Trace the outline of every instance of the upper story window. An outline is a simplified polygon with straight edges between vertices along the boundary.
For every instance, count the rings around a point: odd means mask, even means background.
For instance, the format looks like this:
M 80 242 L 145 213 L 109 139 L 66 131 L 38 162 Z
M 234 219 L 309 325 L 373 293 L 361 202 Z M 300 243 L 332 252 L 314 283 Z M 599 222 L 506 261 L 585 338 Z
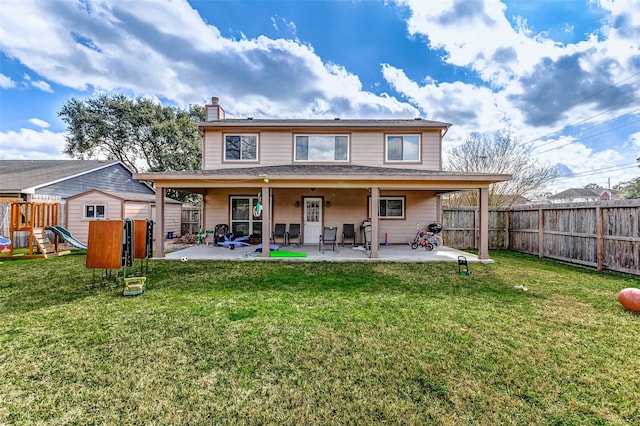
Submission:
M 421 150 L 420 137 L 419 135 L 387 135 L 385 149 L 387 162 L 416 162 L 420 161 L 420 154 Z
M 226 134 L 224 137 L 225 144 L 224 151 L 224 157 L 225 161 L 258 161 L 258 135 L 252 134 L 243 134 L 239 135 L 235 134 Z
M 105 218 L 105 210 L 106 210 L 104 205 L 85 205 L 84 208 L 84 218 L 89 219 L 101 219 Z
M 349 137 L 346 135 L 295 135 L 294 155 L 295 161 L 313 161 L 324 162 L 345 161 L 349 161 Z

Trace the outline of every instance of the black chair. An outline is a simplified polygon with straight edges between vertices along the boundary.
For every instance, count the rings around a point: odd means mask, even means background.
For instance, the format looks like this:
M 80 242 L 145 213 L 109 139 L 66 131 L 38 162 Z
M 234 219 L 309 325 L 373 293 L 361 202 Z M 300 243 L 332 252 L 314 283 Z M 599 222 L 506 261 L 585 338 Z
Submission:
M 352 241 L 352 247 L 357 244 L 356 243 L 356 236 L 354 224 L 343 224 L 342 243 L 342 245 L 344 248 L 345 238 L 353 240 Z
M 271 239 L 274 244 L 276 244 L 276 239 L 280 238 L 281 240 L 282 238 L 282 245 L 286 245 L 287 240 L 286 231 L 286 224 L 277 224 L 279 223 L 275 224 L 274 232 L 272 233 L 272 237 Z
M 287 245 L 290 245 L 292 239 L 296 239 L 298 240 L 298 244 L 301 244 L 300 237 L 300 224 L 290 224 L 289 226 L 289 230 L 287 233 Z
M 337 240 L 337 227 L 324 227 L 323 233 L 319 238 L 319 248 L 324 255 L 324 248 L 327 243 L 332 244 L 332 250 L 339 254 L 339 250 Z

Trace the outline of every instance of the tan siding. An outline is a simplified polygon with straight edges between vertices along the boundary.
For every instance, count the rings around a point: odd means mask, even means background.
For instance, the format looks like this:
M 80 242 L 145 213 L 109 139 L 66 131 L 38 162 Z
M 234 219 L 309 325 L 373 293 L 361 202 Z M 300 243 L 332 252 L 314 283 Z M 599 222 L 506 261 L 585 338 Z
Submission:
M 387 235 L 387 241 L 391 244 L 401 244 L 406 243 L 411 236 L 415 234 L 417 222 L 423 227 L 437 220 L 437 205 L 436 198 L 433 192 L 429 191 L 411 191 L 407 192 L 397 191 L 381 191 L 381 197 L 390 196 L 405 196 L 405 219 L 381 219 L 380 222 L 378 240 L 381 244 L 385 242 L 385 232 Z
M 221 149 L 222 141 L 222 132 L 210 132 L 205 133 L 204 144 L 203 167 L 204 170 L 208 170 L 220 165 L 222 162 L 222 153 Z
M 346 133 L 350 135 L 350 163 L 356 165 L 379 166 L 385 166 L 384 150 L 385 136 L 388 132 L 376 131 L 359 131 L 357 132 L 335 132 L 342 134 Z M 293 163 L 293 136 L 300 132 L 286 132 L 264 131 L 259 133 L 259 164 L 264 166 L 289 164 Z M 401 168 L 405 167 L 429 170 L 437 170 L 441 169 L 440 140 L 440 132 L 427 132 L 422 134 L 422 164 L 412 164 L 408 165 L 394 164 L 390 166 Z M 213 169 L 222 165 L 226 168 L 246 167 L 256 163 L 246 162 L 240 162 L 236 163 L 230 162 L 223 163 L 222 132 L 211 132 L 206 133 L 203 165 L 203 169 Z M 239 130 L 234 133 L 257 133 L 254 131 L 245 131 Z
M 351 134 L 351 164 L 355 165 L 376 166 L 382 166 L 384 163 L 384 137 L 383 133 L 377 132 L 357 132 Z
M 149 219 L 151 214 L 151 207 L 149 203 L 143 202 L 137 202 L 127 201 L 124 207 L 125 211 L 124 218 L 143 219 Z
M 122 219 L 122 204 L 121 200 L 98 193 L 90 193 L 85 196 L 78 197 L 67 201 L 68 215 L 68 229 L 76 239 L 86 244 L 88 239 L 88 226 L 90 219 L 84 219 L 84 206 L 88 204 L 98 204 L 105 205 L 105 211 L 106 219 L 111 219 L 113 220 Z
M 423 133 L 422 138 L 422 168 L 429 170 L 441 170 L 441 151 L 440 132 L 430 132 L 428 133 Z
M 322 197 L 325 201 L 323 212 L 324 226 L 338 226 L 340 240 L 344 223 L 353 223 L 358 234 L 361 225 L 368 217 L 369 192 L 365 189 L 328 189 L 319 188 L 313 192 L 309 189 L 296 190 L 275 188 L 273 192 L 273 218 L 270 231 L 273 231 L 274 223 L 284 223 L 288 225 L 292 223 L 303 223 L 303 212 L 302 203 L 303 197 Z M 402 219 L 380 219 L 379 242 L 385 243 L 385 233 L 390 244 L 404 244 L 415 232 L 417 222 L 424 226 L 437 220 L 438 213 L 435 194 L 430 191 L 381 191 L 381 196 L 406 196 L 405 211 L 406 217 Z M 221 189 L 209 190 L 205 200 L 206 206 L 205 229 L 214 229 L 217 224 L 230 224 L 228 203 L 230 195 L 256 195 L 260 189 L 255 187 L 255 190 Z M 301 201 L 301 206 L 296 208 L 295 201 Z M 330 202 L 330 207 L 326 207 L 326 201 Z
M 181 204 L 165 204 L 165 232 L 173 232 L 173 236 L 179 236 L 181 232 Z

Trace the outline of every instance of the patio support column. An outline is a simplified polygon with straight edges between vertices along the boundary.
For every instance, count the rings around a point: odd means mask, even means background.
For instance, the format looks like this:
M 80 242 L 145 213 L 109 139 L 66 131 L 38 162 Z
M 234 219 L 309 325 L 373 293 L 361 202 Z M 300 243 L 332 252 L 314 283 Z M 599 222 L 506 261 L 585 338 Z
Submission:
M 261 257 L 266 258 L 270 257 L 270 247 L 271 225 L 271 219 L 270 215 L 271 211 L 270 200 L 270 189 L 267 185 L 261 188 L 262 194 L 262 252 Z
M 163 258 L 164 256 L 165 214 L 164 215 L 165 207 L 165 188 L 161 186 L 156 186 L 155 203 L 156 209 L 154 231 L 155 242 L 154 249 L 154 257 Z
M 370 258 L 379 258 L 378 248 L 379 250 L 379 239 L 378 235 L 379 229 L 379 219 L 378 214 L 380 193 L 378 187 L 371 187 L 371 192 L 371 243 L 370 241 L 371 247 Z
M 489 216 L 488 205 L 489 192 L 488 187 L 479 188 L 479 225 L 478 258 L 481 260 L 485 260 L 489 259 L 488 254 L 488 220 Z

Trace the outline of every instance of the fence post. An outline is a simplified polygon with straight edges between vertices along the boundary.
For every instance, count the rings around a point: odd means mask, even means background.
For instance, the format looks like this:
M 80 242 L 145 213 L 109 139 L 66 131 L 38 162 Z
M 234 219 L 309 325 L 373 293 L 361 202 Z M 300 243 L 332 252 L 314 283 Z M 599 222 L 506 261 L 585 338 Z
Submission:
M 538 249 L 539 257 L 542 258 L 544 257 L 544 216 L 543 209 L 539 207 L 538 212 L 539 216 L 538 227 L 539 227 L 538 232 Z
M 604 213 L 602 207 L 598 206 L 596 207 L 597 225 L 597 267 L 598 271 L 602 271 L 604 268 L 604 237 L 603 239 L 604 231 Z

